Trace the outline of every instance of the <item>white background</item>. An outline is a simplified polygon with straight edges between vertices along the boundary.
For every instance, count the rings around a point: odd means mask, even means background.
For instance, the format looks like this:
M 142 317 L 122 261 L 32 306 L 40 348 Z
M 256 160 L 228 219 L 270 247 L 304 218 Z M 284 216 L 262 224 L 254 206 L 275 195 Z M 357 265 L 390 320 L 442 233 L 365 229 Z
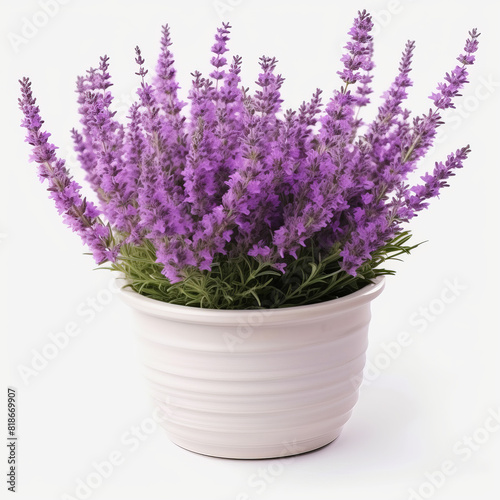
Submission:
M 2 406 L 8 384 L 18 389 L 18 500 L 77 498 L 74 488 L 94 471 L 93 462 L 104 462 L 113 453 L 123 459 L 91 494 L 91 499 L 303 499 L 408 499 L 412 487 L 422 499 L 499 499 L 500 432 L 483 428 L 500 409 L 499 379 L 498 260 L 498 122 L 500 91 L 498 3 L 485 1 L 367 0 L 361 2 L 260 0 L 140 1 L 54 0 L 50 15 L 43 15 L 42 1 L 25 0 L 14 2 L 2 0 L 1 184 L 2 342 L 8 341 L 9 367 L 3 371 Z M 162 23 L 171 24 L 179 80 L 185 97 L 193 69 L 208 72 L 213 33 L 223 18 L 233 23 L 232 52 L 244 56 L 244 84 L 254 87 L 260 55 L 275 55 L 286 81 L 283 91 L 287 106 L 296 107 L 319 86 L 327 96 L 340 84 L 336 73 L 347 33 L 358 8 L 369 8 L 376 20 L 376 54 L 375 103 L 395 75 L 401 51 L 408 38 L 417 40 L 410 107 L 420 114 L 430 108 L 429 94 L 454 65 L 470 27 L 481 30 L 479 57 L 457 110 L 447 113 L 449 122 L 439 142 L 421 166 L 423 173 L 453 150 L 470 143 L 473 151 L 464 169 L 451 181 L 452 187 L 412 224 L 416 241 L 430 240 L 405 260 L 373 306 L 367 379 L 352 417 L 337 442 L 312 454 L 279 461 L 231 461 L 200 456 L 175 447 L 151 421 L 151 409 L 140 372 L 126 309 L 109 290 L 111 276 L 103 271 L 94 271 L 91 258 L 83 255 L 78 237 L 64 227 L 36 176 L 36 166 L 29 163 L 17 103 L 19 77 L 30 75 L 47 128 L 78 179 L 82 179 L 71 150 L 70 129 L 78 123 L 73 81 L 106 52 L 110 57 L 118 112 L 122 117 L 131 102 L 137 80 L 133 49 L 139 43 L 150 67 L 154 67 Z M 80 333 L 35 375 L 20 377 L 19 366 L 31 367 L 34 357 L 50 344 L 50 336 L 73 326 Z M 406 333 L 412 344 L 396 350 L 394 342 Z M 143 428 L 141 442 L 130 439 L 135 425 Z M 446 461 L 453 463 L 447 477 L 436 473 Z M 1 446 L 0 471 L 6 470 L 7 451 Z M 394 349 L 393 360 L 384 354 L 390 344 Z M 0 435 L 6 435 L 4 415 Z M 8 493 L 2 478 L 1 495 Z M 431 486 L 429 475 L 440 484 Z

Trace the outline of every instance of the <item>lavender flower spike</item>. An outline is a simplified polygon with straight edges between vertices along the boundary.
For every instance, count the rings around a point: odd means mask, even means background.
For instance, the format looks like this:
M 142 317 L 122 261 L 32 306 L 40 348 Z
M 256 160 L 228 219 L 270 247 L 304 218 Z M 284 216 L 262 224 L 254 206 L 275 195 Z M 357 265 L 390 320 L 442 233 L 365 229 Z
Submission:
M 361 75 L 360 68 L 368 73 L 373 68 L 372 53 L 372 37 L 370 33 L 373 27 L 371 16 L 365 11 L 358 12 L 358 16 L 354 21 L 354 25 L 349 31 L 351 39 L 344 48 L 348 51 L 340 58 L 344 65 L 343 71 L 336 72 L 346 84 L 340 90 L 336 90 L 333 97 L 326 107 L 326 113 L 322 118 L 321 138 L 325 149 L 329 149 L 330 147 L 352 141 L 359 123 L 355 117 L 354 106 L 365 103 L 362 93 L 369 93 L 368 83 L 370 79 Z M 353 95 L 348 89 L 349 85 L 354 84 L 362 78 L 359 96 Z
M 431 94 L 430 98 L 434 101 L 435 106 L 440 109 L 455 108 L 452 99 L 458 96 L 465 83 L 468 83 L 467 79 L 468 73 L 465 67 L 473 64 L 475 60 L 474 54 L 478 48 L 478 38 L 480 34 L 476 28 L 469 32 L 470 37 L 467 41 L 464 49 L 465 53 L 459 56 L 457 60 L 462 63 L 462 66 L 456 66 L 454 70 L 450 73 L 446 73 L 445 78 L 445 83 L 438 84 L 438 92 Z
M 186 118 L 182 116 L 181 111 L 186 103 L 180 100 L 178 96 L 179 85 L 176 79 L 176 71 L 174 67 L 174 58 L 170 48 L 172 44 L 170 36 L 170 29 L 168 25 L 162 27 L 161 49 L 156 68 L 156 73 L 153 78 L 153 82 L 156 100 L 160 109 L 164 112 L 166 118 L 163 122 L 162 127 L 162 134 L 165 139 L 165 146 L 170 153 L 171 171 L 176 184 L 182 184 L 182 172 L 185 167 L 186 157 L 188 150 L 188 136 L 186 128 Z
M 428 207 L 428 204 L 426 200 L 438 196 L 441 189 L 448 186 L 447 179 L 455 175 L 454 170 L 463 167 L 463 163 L 467 158 L 470 152 L 470 147 L 466 146 L 449 155 L 446 162 L 436 162 L 435 167 L 432 174 L 426 174 L 420 178 L 425 182 L 415 186 L 408 190 L 405 197 L 405 204 L 400 208 L 399 217 L 403 220 L 409 220 L 418 214 L 416 213 Z
M 113 239 L 109 227 L 104 225 L 99 218 L 100 212 L 94 204 L 81 197 L 80 192 L 80 187 L 70 176 L 65 166 L 64 160 L 57 159 L 55 153 L 55 146 L 48 142 L 49 133 L 40 131 L 43 123 L 39 113 L 39 108 L 36 104 L 36 99 L 32 97 L 31 84 L 29 78 L 20 79 L 22 97 L 19 101 L 19 106 L 25 116 L 22 125 L 27 131 L 26 141 L 33 147 L 32 159 L 39 164 L 39 175 L 42 181 L 47 180 L 49 184 L 48 189 L 59 213 L 64 215 L 65 222 L 71 229 L 79 234 L 83 242 L 89 246 L 97 263 L 116 260 L 118 250 L 117 247 L 111 248 Z
M 453 99 L 460 96 L 460 92 L 464 85 L 468 83 L 467 78 L 468 74 L 466 66 L 474 63 L 475 59 L 473 55 L 477 50 L 478 46 L 478 38 L 480 35 L 476 28 L 469 32 L 470 38 L 466 40 L 465 50 L 465 54 L 459 56 L 458 60 L 462 62 L 462 66 L 456 66 L 452 72 L 445 75 L 445 83 L 438 84 L 438 92 L 431 94 L 430 98 L 435 102 L 436 110 L 431 110 L 428 114 L 414 120 L 413 134 L 410 139 L 410 145 L 406 153 L 403 158 L 403 164 L 407 161 L 416 161 L 424 156 L 433 144 L 437 128 L 445 122 L 441 121 L 440 109 L 454 108 Z
M 369 34 L 373 27 L 372 17 L 365 10 L 358 12 L 358 16 L 354 22 L 354 26 L 350 29 L 348 34 L 351 36 L 351 40 L 344 47 L 348 52 L 342 56 L 341 61 L 344 65 L 344 70 L 336 72 L 346 84 L 346 88 L 350 84 L 356 83 L 361 77 L 360 68 L 368 72 L 374 67 L 371 59 L 372 51 L 372 44 L 373 37 Z

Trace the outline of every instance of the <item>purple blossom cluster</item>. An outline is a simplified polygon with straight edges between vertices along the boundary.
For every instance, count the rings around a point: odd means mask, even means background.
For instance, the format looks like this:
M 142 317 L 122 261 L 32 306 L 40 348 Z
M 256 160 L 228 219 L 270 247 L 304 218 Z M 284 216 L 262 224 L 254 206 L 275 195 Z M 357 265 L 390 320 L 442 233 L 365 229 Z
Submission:
M 153 76 L 148 73 L 140 48 L 135 48 L 139 88 L 125 124 L 116 121 L 107 56 L 76 81 L 81 127 L 72 131 L 75 147 L 87 181 L 95 192 L 97 205 L 84 199 L 44 131 L 28 78 L 22 80 L 20 105 L 29 142 L 42 180 L 47 180 L 51 197 L 69 225 L 91 249 L 97 262 L 120 260 L 120 248 L 125 244 L 141 246 L 147 240 L 154 245 L 157 260 L 171 284 L 182 280 L 191 267 L 210 272 L 216 257 L 248 255 L 284 272 L 291 259 L 296 259 L 302 248 L 314 247 L 321 252 L 339 251 L 341 269 L 352 275 L 382 247 L 403 231 L 403 225 L 427 207 L 429 198 L 436 197 L 468 156 L 469 147 L 459 149 L 421 178 L 422 184 L 410 185 L 407 180 L 434 143 L 438 127 L 442 125 L 441 110 L 454 107 L 454 101 L 467 82 L 468 66 L 474 63 L 479 33 L 473 29 L 456 66 L 430 96 L 434 106 L 425 114 L 413 117 L 402 105 L 412 84 L 410 73 L 415 43 L 409 40 L 403 52 L 399 69 L 389 89 L 384 94 L 375 119 L 367 124 L 360 117 L 360 110 L 370 103 L 373 64 L 372 18 L 365 10 L 357 15 L 341 60 L 340 87 L 324 104 L 319 89 L 296 110 L 282 110 L 281 88 L 285 79 L 276 72 L 277 60 L 263 55 L 254 93 L 240 84 L 241 56 L 227 57 L 230 27 L 226 22 L 216 32 L 209 77 L 193 72 L 188 107 L 180 100 L 169 27 L 163 26 L 160 53 Z

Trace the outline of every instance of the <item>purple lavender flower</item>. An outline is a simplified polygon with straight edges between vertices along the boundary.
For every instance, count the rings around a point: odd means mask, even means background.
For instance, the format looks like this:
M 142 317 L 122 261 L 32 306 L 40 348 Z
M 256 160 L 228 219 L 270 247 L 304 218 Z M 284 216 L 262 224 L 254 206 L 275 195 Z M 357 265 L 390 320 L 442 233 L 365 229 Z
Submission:
M 138 74 L 142 79 L 138 92 L 142 113 L 137 106 L 130 119 L 141 122 L 131 124 L 131 129 L 135 129 L 137 148 L 140 148 L 141 160 L 137 202 L 139 209 L 141 231 L 154 243 L 157 250 L 157 261 L 164 266 L 164 274 L 175 283 L 178 269 L 190 264 L 191 260 L 181 261 L 182 256 L 190 254 L 172 242 L 188 232 L 192 224 L 190 215 L 185 208 L 183 189 L 178 183 L 179 176 L 175 174 L 176 166 L 172 160 L 172 151 L 166 137 L 154 88 L 143 79 L 148 74 L 143 65 L 144 61 L 140 49 L 136 46 L 136 61 L 139 66 Z M 140 133 L 142 127 L 144 134 Z
M 225 75 L 225 71 L 222 68 L 227 65 L 227 59 L 222 55 L 229 50 L 227 47 L 227 43 L 229 40 L 229 36 L 231 26 L 227 23 L 223 23 L 221 27 L 217 29 L 217 34 L 215 35 L 216 43 L 212 47 L 212 51 L 214 55 L 211 60 L 211 64 L 215 69 L 210 73 L 210 77 L 216 81 L 216 89 L 218 89 L 219 82 L 223 80 Z
M 373 60 L 373 39 L 367 45 L 366 61 L 363 65 L 363 69 L 366 71 L 359 77 L 359 85 L 357 86 L 355 95 L 357 104 L 359 108 L 367 106 L 370 102 L 370 98 L 368 96 L 374 91 L 370 86 L 373 80 L 373 75 L 371 72 L 375 66 Z
M 474 54 L 478 48 L 478 38 L 480 34 L 475 29 L 469 32 L 470 37 L 467 41 L 464 49 L 465 53 L 456 58 L 463 66 L 456 66 L 452 72 L 446 74 L 444 79 L 446 83 L 438 83 L 437 93 L 432 93 L 430 97 L 434 102 L 435 106 L 440 109 L 455 108 L 452 99 L 460 95 L 459 93 L 467 81 L 468 72 L 466 66 L 473 64 L 475 60 Z
M 470 152 L 470 147 L 467 146 L 456 151 L 456 152 L 449 155 L 446 162 L 436 162 L 432 175 L 428 173 L 421 177 L 424 183 L 405 189 L 405 194 L 404 203 L 399 209 L 398 215 L 400 219 L 406 221 L 417 215 L 418 212 L 428 207 L 428 203 L 426 200 L 438 196 L 441 189 L 449 186 L 446 180 L 455 175 L 454 170 L 458 169 L 463 167 L 463 163 L 467 158 Z
M 224 70 L 228 60 L 223 56 L 228 50 L 227 45 L 231 26 L 227 23 L 223 23 L 222 27 L 218 28 L 215 43 L 212 48 L 213 56 L 211 60 L 213 70 L 210 75 L 215 81 L 215 87 L 211 80 L 203 78 L 200 72 L 193 73 L 194 80 L 189 97 L 192 101 L 191 112 L 191 144 L 187 157 L 187 164 L 183 173 L 187 198 L 191 206 L 191 213 L 201 219 L 222 202 L 222 194 L 227 191 L 226 182 L 238 163 L 235 153 L 239 142 L 239 135 L 242 130 L 242 122 L 236 118 L 243 110 L 241 93 L 238 88 L 241 59 L 236 57 L 228 72 Z
M 111 85 L 109 70 L 109 57 L 103 56 L 98 69 L 91 68 L 87 73 L 87 77 L 78 79 L 77 83 L 80 107 L 80 112 L 82 116 L 83 134 L 73 129 L 72 134 L 81 163 L 87 173 L 87 179 L 97 193 L 100 203 L 101 209 L 108 219 L 119 231 L 130 234 L 135 233 L 138 212 L 136 200 L 137 196 L 136 171 L 127 169 L 130 165 L 124 163 L 124 128 L 114 118 L 115 113 L 111 109 L 113 97 L 108 89 Z
M 344 47 L 348 52 L 340 58 L 344 65 L 344 69 L 338 73 L 346 85 L 353 84 L 360 80 L 361 77 L 360 68 L 368 72 L 374 67 L 371 58 L 373 50 L 372 43 L 373 38 L 370 34 L 373 27 L 373 23 L 370 15 L 365 10 L 358 12 L 358 16 L 354 21 L 354 26 L 348 31 L 351 39 Z
M 340 147 L 341 150 L 346 142 L 352 142 L 360 123 L 355 115 L 354 106 L 363 107 L 367 102 L 367 96 L 371 91 L 368 85 L 371 81 L 370 71 L 375 67 L 372 60 L 373 50 L 373 40 L 370 34 L 373 27 L 371 16 L 365 11 L 360 11 L 354 21 L 354 25 L 349 32 L 351 39 L 344 48 L 348 51 L 340 58 L 344 65 L 344 69 L 338 73 L 345 84 L 340 90 L 336 90 L 333 97 L 328 104 L 321 120 L 322 125 L 320 133 L 324 148 L 327 149 Z M 353 94 L 347 88 L 360 80 L 360 85 L 357 90 L 357 94 Z M 362 76 L 360 69 L 366 71 Z
M 240 251 L 246 251 L 274 226 L 275 222 L 281 218 L 281 209 L 277 190 L 280 177 L 274 165 L 274 155 L 277 145 L 274 139 L 278 132 L 279 122 L 277 118 L 282 103 L 280 89 L 284 81 L 280 74 L 275 74 L 277 59 L 263 56 L 260 60 L 261 72 L 256 83 L 260 88 L 253 97 L 246 99 L 245 107 L 246 125 L 240 137 L 241 163 L 235 173 L 231 175 L 228 182 L 229 189 L 223 198 L 223 203 L 235 214 L 241 240 Z M 242 184 L 246 187 L 239 197 Z
M 468 71 L 464 68 L 475 61 L 475 56 L 471 55 L 477 51 L 479 33 L 475 29 L 469 32 L 470 38 L 466 40 L 465 51 L 465 55 L 459 55 L 458 60 L 462 62 L 463 66 L 457 66 L 451 73 L 447 73 L 445 77 L 446 83 L 440 83 L 438 86 L 438 93 L 433 93 L 430 97 L 434 102 L 437 110 L 430 110 L 428 114 L 414 119 L 413 132 L 409 138 L 409 146 L 403 158 L 403 162 L 411 161 L 415 162 L 422 158 L 428 151 L 432 145 L 436 136 L 438 127 L 443 124 L 439 110 L 440 109 L 454 108 L 453 99 L 460 95 L 459 93 L 467 81 Z
M 182 182 L 182 171 L 184 170 L 189 146 L 188 142 L 189 138 L 186 128 L 186 118 L 180 113 L 186 104 L 179 99 L 178 95 L 179 85 L 176 79 L 176 72 L 174 68 L 174 59 L 170 48 L 172 44 L 170 37 L 170 29 L 168 25 L 164 25 L 162 29 L 161 49 L 156 68 L 156 74 L 153 79 L 156 100 L 160 109 L 164 114 L 165 118 L 162 122 L 162 132 L 165 142 L 165 146 L 170 152 L 171 168 L 171 172 L 174 178 L 174 183 L 179 186 Z
M 369 125 L 369 129 L 364 138 L 364 142 L 370 144 L 370 156 L 372 157 L 374 166 L 388 167 L 394 159 L 395 152 L 408 145 L 404 143 L 408 135 L 408 124 L 409 112 L 401 108 L 401 104 L 408 96 L 407 90 L 413 83 L 409 76 L 415 43 L 408 40 L 399 67 L 399 72 L 388 91 L 383 94 L 384 102 L 379 108 L 375 120 Z M 387 175 L 379 168 L 373 175 Z
M 71 130 L 74 143 L 74 147 L 79 161 L 86 174 L 85 179 L 96 193 L 101 201 L 104 201 L 100 195 L 99 190 L 99 178 L 96 171 L 97 160 L 96 155 L 93 149 L 91 133 L 87 119 L 87 111 L 86 94 L 90 89 L 89 85 L 85 77 L 81 76 L 77 78 L 77 91 L 78 97 L 77 101 L 79 105 L 78 109 L 81 116 L 81 121 L 83 128 L 81 135 L 75 128 Z
M 147 72 L 143 66 L 144 60 L 138 47 L 136 47 L 136 61 L 140 67 L 138 74 L 142 77 L 141 87 L 137 90 L 142 108 L 141 114 L 137 109 L 132 118 L 136 120 L 140 118 L 145 138 L 142 142 L 140 180 L 138 191 L 138 202 L 141 219 L 141 224 L 148 233 L 148 237 L 152 239 L 175 235 L 184 233 L 187 221 L 182 220 L 179 204 L 181 190 L 175 183 L 175 179 L 172 171 L 171 152 L 168 150 L 153 86 L 143 80 Z M 131 125 L 138 130 L 140 126 L 136 124 Z
M 22 125 L 27 131 L 26 140 L 33 148 L 32 160 L 39 164 L 38 172 L 40 179 L 48 181 L 50 196 L 54 201 L 57 210 L 63 217 L 66 224 L 74 231 L 78 233 L 84 243 L 89 246 L 97 263 L 100 264 L 108 260 L 112 261 L 116 260 L 118 249 L 115 247 L 111 249 L 112 239 L 110 228 L 102 223 L 99 218 L 100 212 L 94 204 L 81 197 L 80 192 L 81 187 L 72 179 L 65 166 L 64 160 L 58 159 L 55 154 L 55 146 L 48 142 L 50 134 L 41 130 L 43 124 L 36 101 L 32 94 L 31 83 L 28 78 L 20 80 L 22 97 L 19 101 L 19 105 L 24 115 Z
M 215 179 L 215 183 L 219 188 L 218 196 L 216 201 L 220 203 L 222 197 L 227 190 L 227 180 L 237 169 L 241 163 L 241 159 L 242 153 L 240 149 L 241 138 L 244 128 L 243 120 L 241 119 L 245 112 L 243 103 L 244 97 L 242 90 L 239 88 L 242 59 L 238 56 L 234 56 L 228 71 L 225 72 L 222 86 L 217 89 L 217 97 L 216 122 L 214 134 L 218 142 L 219 163 Z
M 218 156 L 218 142 L 214 133 L 216 121 L 216 105 L 213 99 L 214 89 L 210 80 L 201 77 L 201 73 L 197 72 L 194 75 L 193 85 L 189 97 L 192 102 L 192 128 L 191 143 L 187 159 L 186 167 L 183 173 L 187 198 L 192 207 L 192 214 L 201 218 L 215 206 L 218 187 L 216 179 L 218 166 L 220 162 Z

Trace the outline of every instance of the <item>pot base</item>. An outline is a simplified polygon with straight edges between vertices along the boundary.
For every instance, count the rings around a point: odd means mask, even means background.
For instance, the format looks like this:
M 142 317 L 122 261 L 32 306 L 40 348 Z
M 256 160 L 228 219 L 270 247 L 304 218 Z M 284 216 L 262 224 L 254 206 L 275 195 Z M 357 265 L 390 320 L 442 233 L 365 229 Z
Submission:
M 277 459 L 299 455 L 315 451 L 327 446 L 337 439 L 342 431 L 336 430 L 335 432 L 308 440 L 285 443 L 279 446 L 273 445 L 267 447 L 260 445 L 241 447 L 223 447 L 219 445 L 194 442 L 190 440 L 168 436 L 171 441 L 182 449 L 202 455 L 218 458 L 245 460 Z

